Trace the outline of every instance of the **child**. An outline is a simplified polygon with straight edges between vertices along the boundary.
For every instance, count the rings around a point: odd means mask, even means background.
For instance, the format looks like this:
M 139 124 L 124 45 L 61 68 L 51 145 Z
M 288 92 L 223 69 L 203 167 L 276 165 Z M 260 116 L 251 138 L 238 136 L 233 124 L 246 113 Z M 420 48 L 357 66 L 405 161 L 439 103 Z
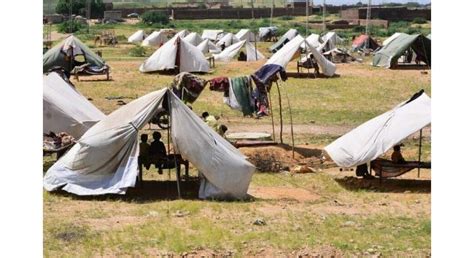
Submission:
M 140 138 L 141 138 L 141 141 L 139 145 L 139 159 L 142 165 L 143 164 L 147 170 L 150 168 L 149 155 L 150 155 L 149 150 L 150 150 L 150 146 L 147 142 L 148 138 L 148 135 L 146 134 L 142 134 Z
M 391 159 L 393 163 L 398 164 L 402 164 L 406 162 L 404 158 L 401 153 L 401 149 L 400 147 L 404 145 L 402 144 L 398 145 L 395 145 L 393 148 L 393 152 L 391 156 Z

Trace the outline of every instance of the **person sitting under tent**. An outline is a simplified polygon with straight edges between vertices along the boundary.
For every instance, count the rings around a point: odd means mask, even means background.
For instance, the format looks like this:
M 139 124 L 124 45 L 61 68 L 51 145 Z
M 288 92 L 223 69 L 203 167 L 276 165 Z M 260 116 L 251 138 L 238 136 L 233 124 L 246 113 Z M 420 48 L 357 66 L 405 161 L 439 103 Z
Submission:
M 242 50 L 239 54 L 238 59 L 238 61 L 245 61 L 247 60 L 247 56 Z
M 215 116 L 211 115 L 210 115 L 207 111 L 202 113 L 202 117 L 205 123 L 210 127 L 216 131 L 218 131 L 218 125 L 219 127 L 217 120 Z
M 217 133 L 225 139 L 226 139 L 225 134 L 226 133 L 228 129 L 227 126 L 223 125 L 219 125 L 218 128 Z
M 154 140 L 151 144 L 149 150 L 149 161 L 150 163 L 155 165 L 155 167 L 159 169 L 159 174 L 163 174 L 162 170 L 165 164 L 167 164 L 168 159 L 167 158 L 167 153 L 166 148 L 164 144 L 161 140 L 161 133 L 159 132 L 154 132 L 152 136 Z
M 401 153 L 401 146 L 403 146 L 403 144 L 398 144 L 393 147 L 393 152 L 391 156 L 391 159 L 393 163 L 398 164 L 403 164 L 407 162 L 405 160 Z
M 139 147 L 139 156 L 138 160 L 140 165 L 144 165 L 147 170 L 149 169 L 151 164 L 150 161 L 150 146 L 147 141 L 148 141 L 148 135 L 146 134 L 142 134 L 140 138 L 141 140 Z

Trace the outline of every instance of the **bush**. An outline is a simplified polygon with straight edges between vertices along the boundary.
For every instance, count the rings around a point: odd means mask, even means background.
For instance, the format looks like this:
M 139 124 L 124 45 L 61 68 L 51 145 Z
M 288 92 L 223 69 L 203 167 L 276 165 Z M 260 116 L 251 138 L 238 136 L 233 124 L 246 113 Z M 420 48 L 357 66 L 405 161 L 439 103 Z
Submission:
M 80 29 L 85 28 L 85 25 L 81 23 L 77 22 L 73 20 L 69 21 L 65 21 L 58 26 L 58 31 L 62 33 L 73 33 L 80 30 Z
M 130 55 L 128 56 L 137 57 L 144 57 L 146 55 L 146 51 L 144 47 L 140 46 L 136 46 L 132 48 L 131 48 L 128 54 Z
M 292 16 L 282 16 L 278 19 L 283 20 L 292 20 L 295 18 Z
M 103 13 L 105 10 L 105 5 L 102 0 L 91 0 L 91 13 L 92 17 L 103 17 Z M 73 1 L 72 2 L 72 14 L 81 15 L 85 15 L 86 5 L 86 0 L 75 0 Z M 70 0 L 59 0 L 56 5 L 55 11 L 60 14 L 69 15 L 69 13 L 71 2 Z
M 423 24 L 427 23 L 427 20 L 424 18 L 420 17 L 416 17 L 415 19 L 414 17 L 413 23 L 416 24 Z
M 169 20 L 166 14 L 162 12 L 158 11 L 147 11 L 141 16 L 142 22 L 146 23 L 147 24 L 161 24 L 165 25 L 169 23 Z

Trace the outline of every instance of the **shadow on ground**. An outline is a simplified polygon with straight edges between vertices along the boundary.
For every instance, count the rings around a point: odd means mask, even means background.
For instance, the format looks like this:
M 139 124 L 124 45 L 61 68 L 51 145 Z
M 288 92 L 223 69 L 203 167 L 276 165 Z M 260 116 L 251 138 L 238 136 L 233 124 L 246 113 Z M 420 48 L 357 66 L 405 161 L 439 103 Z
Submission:
M 421 179 L 383 179 L 382 182 L 377 178 L 373 179 L 367 179 L 352 177 L 336 178 L 335 181 L 346 189 L 351 191 L 360 190 L 367 190 L 376 192 L 397 193 L 431 193 L 431 180 Z

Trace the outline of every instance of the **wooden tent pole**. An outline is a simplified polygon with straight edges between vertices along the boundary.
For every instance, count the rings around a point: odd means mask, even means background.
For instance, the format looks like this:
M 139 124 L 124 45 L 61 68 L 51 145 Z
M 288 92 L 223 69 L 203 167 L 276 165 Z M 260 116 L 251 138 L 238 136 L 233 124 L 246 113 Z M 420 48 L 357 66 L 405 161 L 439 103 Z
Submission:
M 283 136 L 282 138 L 283 130 L 283 125 L 282 108 L 282 104 L 280 88 L 278 82 L 279 81 L 276 81 L 278 94 L 279 100 L 279 107 L 280 125 L 280 143 L 283 144 Z
M 170 151 L 170 137 L 172 120 L 171 113 L 171 103 L 169 95 L 169 91 L 166 95 L 166 96 L 168 103 L 168 115 L 169 119 L 168 124 L 168 155 Z M 173 152 L 174 159 L 175 163 L 176 175 L 177 186 L 178 198 L 181 199 L 180 174 L 180 164 L 177 163 L 176 158 L 174 151 Z M 169 175 L 171 169 L 169 167 Z
M 288 98 L 288 93 L 286 93 L 286 95 L 288 103 L 290 118 L 291 137 L 292 143 L 292 157 L 294 160 L 294 145 L 295 147 L 294 140 L 294 135 L 293 126 L 292 115 L 292 111 L 289 96 Z
M 422 141 L 422 129 L 420 129 L 419 138 L 420 136 L 419 142 L 419 146 L 418 161 L 419 162 L 418 167 L 418 179 L 420 176 L 420 169 L 421 157 Z
M 273 137 L 273 141 L 275 141 L 275 127 L 274 122 L 273 107 L 271 99 L 271 95 L 270 92 L 269 92 L 267 87 L 265 85 L 266 93 L 267 91 L 267 96 L 269 96 L 269 100 L 271 116 L 272 126 Z

